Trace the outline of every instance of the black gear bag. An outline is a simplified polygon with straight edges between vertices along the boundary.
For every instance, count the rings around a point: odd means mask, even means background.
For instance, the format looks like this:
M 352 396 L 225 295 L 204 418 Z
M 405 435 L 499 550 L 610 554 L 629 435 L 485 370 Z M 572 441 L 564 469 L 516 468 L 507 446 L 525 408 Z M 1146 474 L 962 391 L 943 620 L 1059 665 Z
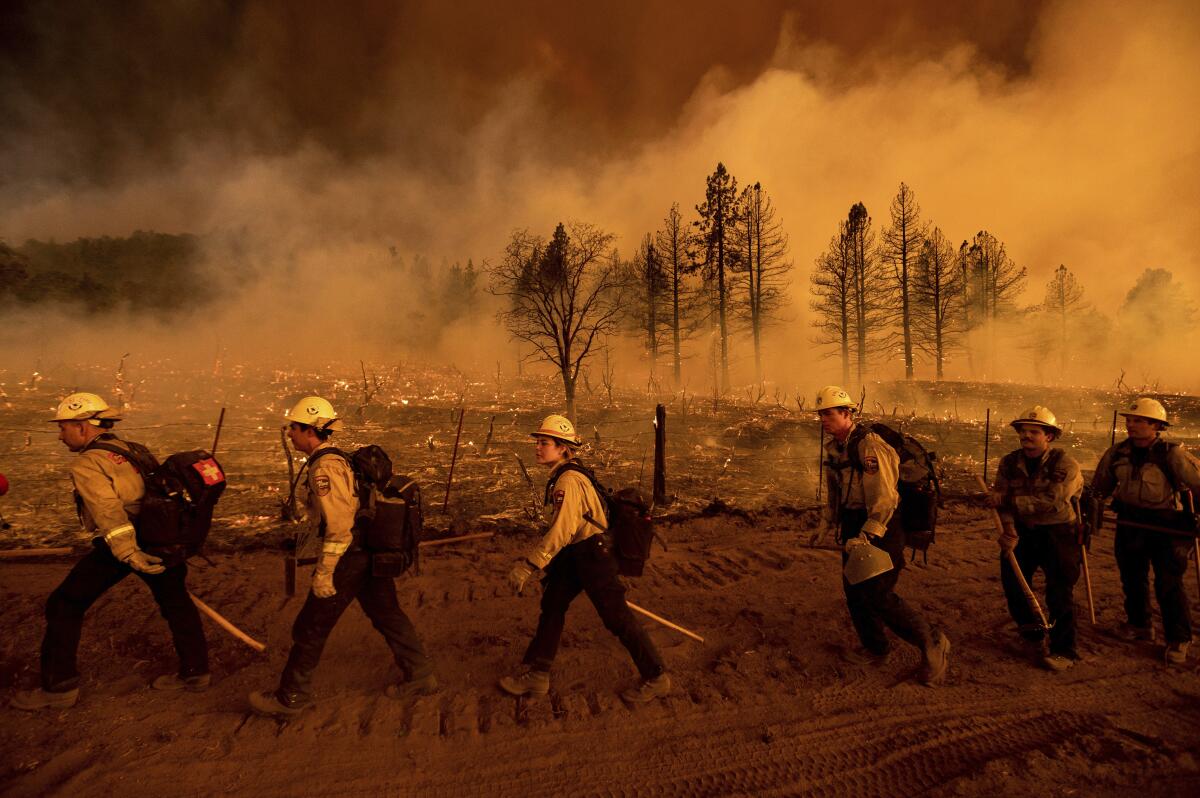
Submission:
M 423 531 L 423 515 L 420 485 L 408 477 L 393 474 L 391 460 L 382 448 L 372 444 L 358 449 L 350 455 L 335 447 L 319 448 L 308 461 L 309 468 L 320 457 L 326 454 L 336 454 L 349 462 L 355 477 L 355 488 L 359 503 L 355 524 L 355 534 L 358 544 L 371 555 L 373 576 L 397 577 L 418 563 L 419 545 Z
M 913 550 L 910 561 L 914 560 L 919 550 L 927 563 L 928 547 L 934 542 L 940 496 L 940 486 L 935 467 L 936 453 L 929 451 L 913 436 L 900 433 L 881 423 L 858 424 L 847 442 L 847 453 L 852 467 L 861 472 L 863 467 L 858 445 L 868 432 L 874 432 L 898 453 L 900 459 L 898 485 L 899 503 L 897 511 L 904 534 L 905 546 Z
M 607 533 L 611 540 L 619 575 L 637 577 L 643 574 L 645 562 L 649 559 L 654 535 L 654 528 L 649 505 L 639 490 L 632 486 L 614 490 L 604 487 L 598 480 L 592 470 L 577 462 L 568 462 L 546 485 L 545 503 L 549 503 L 553 488 L 558 477 L 569 470 L 577 471 L 587 477 L 604 503 L 607 519 Z
M 128 450 L 101 438 L 92 442 L 87 448 L 100 449 L 123 456 L 137 469 L 145 484 L 145 491 L 138 516 L 132 520 L 139 549 L 162 559 L 165 566 L 173 566 L 200 552 L 210 531 L 214 508 L 226 486 L 225 474 L 217 460 L 205 450 L 193 450 L 172 454 L 160 464 L 151 451 L 140 443 L 122 440 Z

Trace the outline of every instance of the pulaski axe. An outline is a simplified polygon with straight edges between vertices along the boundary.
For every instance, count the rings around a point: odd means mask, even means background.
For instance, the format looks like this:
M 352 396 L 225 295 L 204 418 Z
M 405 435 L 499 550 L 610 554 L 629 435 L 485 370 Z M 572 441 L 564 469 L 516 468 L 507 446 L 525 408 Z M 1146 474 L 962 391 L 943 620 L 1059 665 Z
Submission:
M 1030 608 L 1038 618 L 1042 630 L 1048 631 L 1053 625 L 1048 622 L 1039 602 L 1024 576 L 1012 550 L 1006 550 L 1004 555 L 1011 569 L 1014 574 Z M 1004 536 L 1004 527 L 998 512 L 995 508 L 989 508 L 999 536 Z M 985 494 L 990 492 L 981 476 L 976 474 L 975 478 Z

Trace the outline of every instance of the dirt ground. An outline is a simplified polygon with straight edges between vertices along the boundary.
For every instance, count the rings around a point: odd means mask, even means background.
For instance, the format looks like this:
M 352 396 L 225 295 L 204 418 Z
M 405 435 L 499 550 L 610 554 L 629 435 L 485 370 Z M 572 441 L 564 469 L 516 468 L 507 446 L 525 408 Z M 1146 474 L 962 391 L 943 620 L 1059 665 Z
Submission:
M 1002 601 L 992 529 L 982 511 L 952 502 L 927 565 L 908 567 L 898 590 L 940 624 L 953 642 L 951 669 L 943 686 L 928 689 L 912 681 L 918 654 L 900 641 L 884 666 L 846 666 L 838 655 L 852 640 L 835 551 L 810 547 L 806 514 L 696 518 L 663 527 L 670 551 L 656 550 L 644 577 L 633 582 L 630 599 L 704 635 L 703 645 L 648 622 L 676 683 L 670 698 L 631 710 L 616 695 L 636 677 L 631 662 L 583 597 L 573 606 L 548 698 L 526 702 L 501 695 L 494 682 L 517 663 L 537 620 L 537 598 L 511 596 L 503 580 L 510 561 L 533 540 L 532 533 L 427 550 L 420 573 L 399 579 L 400 596 L 437 662 L 443 689 L 438 695 L 397 702 L 382 694 L 397 673 L 384 644 L 355 605 L 333 632 L 316 678 L 317 707 L 286 724 L 249 713 L 246 693 L 273 686 L 287 654 L 290 627 L 308 582 L 303 573 L 297 598 L 285 597 L 282 554 L 270 551 L 217 554 L 192 570 L 192 591 L 269 646 L 260 656 L 207 622 L 215 683 L 206 694 L 160 694 L 147 685 L 175 665 L 169 635 L 144 585 L 130 578 L 102 598 L 87 617 L 80 653 L 84 689 L 76 708 L 35 715 L 0 709 L 0 793 L 7 795 L 615 795 L 1196 795 L 1200 789 L 1200 664 L 1167 670 L 1159 646 L 1123 644 L 1105 632 L 1122 617 L 1110 536 L 1097 543 L 1091 557 L 1098 625 L 1090 626 L 1080 585 L 1082 664 L 1056 675 L 1022 660 Z M 0 639 L 0 696 L 34 683 L 44 601 L 73 559 L 0 563 L 4 634 Z

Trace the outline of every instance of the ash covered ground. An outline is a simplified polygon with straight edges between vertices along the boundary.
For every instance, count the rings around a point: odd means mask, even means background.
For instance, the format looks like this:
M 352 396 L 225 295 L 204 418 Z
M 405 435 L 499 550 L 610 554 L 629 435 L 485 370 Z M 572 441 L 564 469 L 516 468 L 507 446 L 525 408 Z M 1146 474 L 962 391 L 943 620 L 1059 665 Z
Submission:
M 1109 440 L 1112 411 L 1129 396 L 1097 391 L 956 383 L 873 385 L 865 400 L 867 415 L 910 432 L 938 452 L 947 500 L 929 561 L 908 567 L 898 591 L 940 623 L 954 644 L 949 678 L 934 690 L 911 681 L 918 657 L 901 644 L 887 666 L 848 666 L 839 654 L 854 641 L 841 592 L 837 555 L 815 533 L 818 426 L 793 391 L 752 391 L 714 406 L 710 395 L 583 394 L 578 427 L 590 444 L 583 454 L 610 484 L 652 484 L 654 404 L 668 407 L 667 488 L 674 501 L 656 510 L 669 550 L 656 550 L 629 598 L 705 636 L 702 645 L 658 626 L 651 631 L 676 679 L 675 694 L 652 706 L 629 710 L 615 694 L 634 679 L 632 664 L 583 599 L 570 614 L 551 694 L 543 701 L 513 701 L 495 690 L 495 679 L 515 666 L 537 620 L 536 598 L 511 596 L 503 574 L 537 534 L 528 517 L 546 476 L 533 465 L 528 433 L 546 413 L 560 411 L 560 386 L 548 378 L 505 379 L 404 365 L 314 373 L 229 369 L 183 374 L 165 364 L 144 364 L 115 378 L 110 370 L 57 366 L 37 374 L 0 372 L 0 468 L 13 484 L 0 509 L 11 525 L 0 542 L 5 549 L 87 545 L 74 516 L 67 470 L 71 457 L 46 419 L 63 393 L 91 389 L 129 405 L 119 432 L 160 452 L 211 447 L 220 408 L 227 408 L 217 453 L 229 476 L 205 559 L 193 560 L 192 591 L 269 647 L 262 656 L 207 625 L 216 682 L 207 694 L 171 696 L 150 692 L 149 680 L 174 667 L 168 632 L 144 586 L 127 579 L 89 611 L 80 652 L 84 696 L 74 710 L 32 716 L 0 709 L 0 791 L 7 795 L 78 794 L 520 794 L 999 794 L 1192 795 L 1200 786 L 1200 674 L 1194 657 L 1185 668 L 1165 669 L 1157 646 L 1124 644 L 1109 634 L 1123 614 L 1109 531 L 1095 542 L 1091 558 L 1098 624 L 1087 623 L 1083 585 L 1078 587 L 1083 663 L 1062 675 L 1045 672 L 1022 660 L 1000 590 L 992 522 L 968 495 L 983 462 L 985 409 L 992 408 L 989 462 L 1016 446 L 1006 422 L 1034 401 L 1051 407 L 1066 424 L 1065 446 L 1090 470 Z M 350 609 L 331 638 L 317 676 L 317 709 L 286 725 L 249 714 L 244 695 L 277 679 L 308 576 L 302 571 L 297 598 L 284 594 L 283 548 L 296 529 L 279 518 L 288 472 L 278 426 L 289 402 L 309 392 L 328 396 L 350 422 L 341 445 L 382 444 L 399 470 L 422 480 L 431 537 L 495 530 L 492 539 L 427 550 L 420 572 L 397 580 L 401 598 L 438 664 L 445 689 L 435 696 L 395 703 L 381 691 L 397 675 L 381 640 L 357 608 Z M 4 635 L 0 636 L 0 692 L 34 684 L 45 598 L 72 565 L 73 557 L 0 561 Z M 1171 433 L 1193 443 L 1200 428 L 1200 402 L 1191 397 L 1163 397 L 1179 421 Z M 465 419 L 448 508 L 441 511 L 460 408 Z

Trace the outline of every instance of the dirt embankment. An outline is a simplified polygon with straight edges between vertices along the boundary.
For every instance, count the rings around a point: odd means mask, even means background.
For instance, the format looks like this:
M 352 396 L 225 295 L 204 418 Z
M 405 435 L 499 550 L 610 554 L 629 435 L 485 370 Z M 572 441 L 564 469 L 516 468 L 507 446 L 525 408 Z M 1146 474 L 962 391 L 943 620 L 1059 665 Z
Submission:
M 317 707 L 287 724 L 249 714 L 245 695 L 274 684 L 287 653 L 290 626 L 302 598 L 284 596 L 282 557 L 269 551 L 221 554 L 191 576 L 193 591 L 269 646 L 260 656 L 208 625 L 215 683 L 206 694 L 153 693 L 147 683 L 175 666 L 169 636 L 145 587 L 131 578 L 102 598 L 87 617 L 80 654 L 85 685 L 77 708 L 33 716 L 0 709 L 0 792 L 6 795 L 489 795 L 916 795 L 1195 795 L 1200 788 L 1200 673 L 1194 657 L 1185 668 L 1166 669 L 1158 647 L 1121 643 L 1103 631 L 1121 619 L 1120 591 L 1107 537 L 1091 555 L 1099 626 L 1089 625 L 1080 585 L 1082 663 L 1061 675 L 1040 671 L 1020 658 L 1001 596 L 991 527 L 980 511 L 952 505 L 927 565 L 907 568 L 898 590 L 944 629 L 954 643 L 946 684 L 931 690 L 911 681 L 918 655 L 900 641 L 884 666 L 846 666 L 838 655 L 853 639 L 841 592 L 837 552 L 809 547 L 804 517 L 760 514 L 752 525 L 726 514 L 665 526 L 670 551 L 656 551 L 646 573 L 631 589 L 630 599 L 704 635 L 703 645 L 653 626 L 676 685 L 668 700 L 630 710 L 615 695 L 635 677 L 631 662 L 582 597 L 573 607 L 548 698 L 527 702 L 504 697 L 493 685 L 518 661 L 536 623 L 536 598 L 510 596 L 502 575 L 532 537 L 510 536 L 429 551 L 420 573 L 399 579 L 400 597 L 437 661 L 444 690 L 433 696 L 396 703 L 381 692 L 398 675 L 380 638 L 356 606 L 350 609 L 331 637 L 316 679 Z M 0 639 L 0 692 L 34 683 L 43 602 L 71 560 L 0 564 L 5 633 Z

